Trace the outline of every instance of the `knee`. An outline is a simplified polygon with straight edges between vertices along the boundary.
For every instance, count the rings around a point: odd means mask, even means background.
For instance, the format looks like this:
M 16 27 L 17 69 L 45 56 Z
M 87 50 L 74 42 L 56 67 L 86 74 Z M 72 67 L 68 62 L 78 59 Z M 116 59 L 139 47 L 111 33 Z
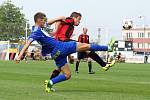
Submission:
M 84 51 L 89 50 L 90 46 L 90 44 L 84 43 L 79 43 L 81 44 L 77 46 L 77 51 Z
M 68 81 L 71 77 L 71 73 L 65 73 L 66 78 Z

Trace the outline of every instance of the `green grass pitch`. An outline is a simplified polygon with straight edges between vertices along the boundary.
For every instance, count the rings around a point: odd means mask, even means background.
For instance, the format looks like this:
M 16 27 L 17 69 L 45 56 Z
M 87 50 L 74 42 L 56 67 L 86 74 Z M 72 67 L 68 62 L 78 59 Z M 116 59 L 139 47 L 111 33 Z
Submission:
M 90 75 L 88 73 L 87 63 L 83 62 L 80 65 L 79 70 L 79 74 L 75 74 L 74 71 L 74 65 L 70 65 L 72 72 L 72 78 L 68 81 L 63 82 L 55 85 L 56 92 L 50 93 L 45 93 L 44 90 L 44 85 L 43 87 L 44 80 L 49 78 L 49 72 L 56 67 L 53 61 L 30 61 L 26 64 L 23 60 L 21 63 L 17 64 L 16 65 L 14 61 L 0 61 L 0 100 L 150 100 L 150 64 L 117 64 L 109 70 L 105 72 L 98 67 L 98 64 L 94 63 L 93 62 L 93 67 L 96 74 Z

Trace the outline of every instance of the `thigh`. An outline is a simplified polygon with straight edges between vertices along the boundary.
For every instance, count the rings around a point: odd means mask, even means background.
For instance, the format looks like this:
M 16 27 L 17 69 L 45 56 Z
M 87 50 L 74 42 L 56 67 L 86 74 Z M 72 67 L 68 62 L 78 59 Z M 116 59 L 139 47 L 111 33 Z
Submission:
M 56 59 L 61 56 L 61 57 L 65 57 L 71 54 L 76 52 L 76 42 L 74 41 L 70 41 L 72 42 L 60 42 L 60 44 L 55 47 L 51 54 L 52 58 L 55 59 Z
M 76 42 L 74 41 L 70 41 L 72 42 L 64 42 L 62 46 L 58 47 L 60 48 L 61 54 L 69 56 L 67 55 L 69 55 L 76 52 Z
M 67 65 L 67 57 L 68 56 L 64 57 L 59 56 L 56 60 L 55 58 L 55 63 L 58 69 L 59 69 L 65 65 L 66 63 Z
M 87 51 L 90 49 L 90 44 L 77 42 L 77 46 L 76 49 L 78 52 L 82 52 Z

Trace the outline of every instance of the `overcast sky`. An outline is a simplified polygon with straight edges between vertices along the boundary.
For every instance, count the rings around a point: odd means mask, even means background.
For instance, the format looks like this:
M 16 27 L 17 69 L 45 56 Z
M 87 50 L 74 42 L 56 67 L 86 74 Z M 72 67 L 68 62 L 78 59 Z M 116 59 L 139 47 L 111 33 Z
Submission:
M 121 40 L 121 36 L 122 20 L 126 18 L 133 18 L 134 23 L 139 24 L 144 23 L 148 25 L 150 25 L 150 12 L 149 14 L 150 6 L 150 0 L 11 0 L 15 5 L 19 7 L 23 7 L 23 8 L 22 12 L 25 14 L 27 19 L 29 19 L 29 23 L 32 25 L 34 24 L 33 21 L 33 16 L 37 11 L 41 11 L 45 13 L 46 13 L 48 18 L 53 18 L 55 17 L 65 15 L 63 16 L 68 16 L 72 13 L 70 12 L 76 11 L 82 13 L 82 18 L 81 23 L 75 30 L 75 34 L 79 35 L 82 31 L 82 27 L 86 26 L 89 30 L 88 33 L 91 37 L 92 39 L 96 39 L 97 37 L 98 32 L 98 28 L 101 28 L 101 40 L 104 44 L 112 37 L 116 37 L 114 38 Z M 139 19 L 138 16 L 146 16 L 142 19 Z M 6 0 L 0 0 L 0 4 L 1 4 Z

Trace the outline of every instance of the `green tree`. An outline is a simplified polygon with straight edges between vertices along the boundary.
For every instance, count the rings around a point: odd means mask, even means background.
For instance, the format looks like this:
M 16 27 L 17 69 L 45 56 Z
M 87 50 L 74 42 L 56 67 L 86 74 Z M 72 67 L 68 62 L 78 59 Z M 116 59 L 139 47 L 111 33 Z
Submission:
M 13 4 L 11 4 L 13 3 L 9 0 L 5 2 L 1 5 L 0 6 L 0 40 L 4 40 L 17 41 L 21 38 L 24 38 L 25 36 L 25 28 L 27 20 L 25 19 L 25 15 L 21 12 L 22 8 L 17 7 Z

